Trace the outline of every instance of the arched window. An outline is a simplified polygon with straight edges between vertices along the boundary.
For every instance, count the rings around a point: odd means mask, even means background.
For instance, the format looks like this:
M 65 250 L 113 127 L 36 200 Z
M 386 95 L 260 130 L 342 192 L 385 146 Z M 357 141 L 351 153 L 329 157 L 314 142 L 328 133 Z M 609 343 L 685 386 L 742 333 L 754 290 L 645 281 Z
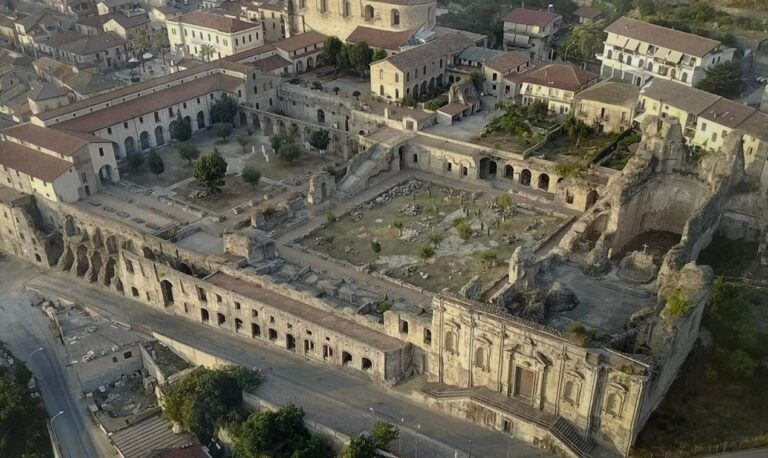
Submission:
M 398 26 L 400 23 L 400 18 L 399 11 L 396 9 L 392 9 L 391 12 L 391 25 L 394 26 Z
M 683 72 L 681 75 L 681 78 L 680 78 L 682 82 L 687 83 L 688 81 L 688 76 L 687 72 Z
M 475 351 L 474 360 L 474 366 L 483 370 L 487 370 L 488 369 L 486 349 L 482 346 L 478 346 Z
M 364 19 L 370 21 L 374 19 L 375 13 L 374 7 L 370 5 L 366 5 L 364 9 Z
M 621 416 L 621 405 L 622 401 L 620 396 L 616 393 L 612 393 L 608 395 L 606 402 L 606 412 L 610 413 L 610 414 L 618 417 Z
M 343 17 L 349 17 L 350 15 L 350 2 L 345 0 L 343 3 Z
M 458 354 L 458 337 L 454 331 L 447 331 L 445 335 L 445 345 L 446 351 L 453 353 Z
M 632 61 L 632 57 L 631 55 L 627 55 L 626 58 L 626 64 L 631 65 Z
M 611 49 L 607 50 L 606 56 L 608 59 L 612 59 L 613 55 L 613 53 Z
M 576 388 L 574 382 L 568 379 L 565 384 L 563 392 L 563 398 L 567 401 L 571 403 L 576 404 L 577 401 L 576 396 Z
M 384 86 L 382 85 L 380 85 L 380 96 L 384 96 Z

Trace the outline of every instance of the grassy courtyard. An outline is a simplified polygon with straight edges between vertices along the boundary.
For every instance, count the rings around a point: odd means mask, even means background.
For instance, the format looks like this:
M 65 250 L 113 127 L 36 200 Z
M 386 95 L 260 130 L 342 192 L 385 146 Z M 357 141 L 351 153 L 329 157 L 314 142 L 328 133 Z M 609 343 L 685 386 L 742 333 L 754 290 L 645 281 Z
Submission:
M 517 207 L 512 204 L 507 207 L 498 205 L 496 196 L 480 195 L 414 180 L 384 193 L 377 199 L 330 223 L 323 229 L 305 238 L 304 245 L 356 265 L 370 264 L 373 269 L 431 291 L 451 290 L 457 292 L 475 275 L 479 275 L 485 289 L 506 272 L 508 259 L 516 248 L 523 243 L 537 244 L 555 231 L 565 222 L 565 217 Z M 380 245 L 380 252 L 376 253 L 375 244 Z

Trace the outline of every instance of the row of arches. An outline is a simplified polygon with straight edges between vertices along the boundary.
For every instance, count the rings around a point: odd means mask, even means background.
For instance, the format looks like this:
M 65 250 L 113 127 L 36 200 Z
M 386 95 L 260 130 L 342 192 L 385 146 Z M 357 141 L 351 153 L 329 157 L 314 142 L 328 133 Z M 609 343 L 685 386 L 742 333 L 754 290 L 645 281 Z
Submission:
M 653 60 L 648 59 L 647 63 L 644 59 L 640 58 L 634 66 L 652 72 L 653 70 Z M 619 52 L 616 56 L 616 60 L 627 65 L 632 65 L 633 54 L 624 54 L 623 52 Z M 685 83 L 688 83 L 688 73 L 684 71 L 680 73 L 679 80 Z M 677 68 L 671 68 L 669 75 L 671 79 L 677 79 Z M 606 56 L 609 60 L 614 58 L 613 50 L 609 49 Z M 666 68 L 665 66 L 660 68 Z
M 139 133 L 138 140 L 129 135 L 123 141 L 123 151 L 125 155 L 148 150 L 153 147 L 159 147 L 165 145 L 168 139 L 172 139 L 176 124 L 179 120 L 175 119 L 169 123 L 167 130 L 161 125 L 157 125 L 152 133 L 146 130 Z M 183 122 L 189 123 L 193 131 L 202 129 L 206 127 L 205 115 L 203 111 L 199 111 L 195 117 L 194 125 L 190 116 L 183 117 Z
M 532 183 L 533 173 L 527 168 L 521 170 L 517 176 L 515 174 L 515 168 L 508 164 L 504 166 L 502 178 L 506 180 L 518 182 L 521 186 L 531 186 L 535 184 Z M 498 165 L 495 160 L 488 158 L 483 158 L 480 162 L 480 178 L 487 180 L 495 180 L 498 176 Z M 546 192 L 550 192 L 550 176 L 546 173 L 540 173 L 536 178 L 535 187 Z

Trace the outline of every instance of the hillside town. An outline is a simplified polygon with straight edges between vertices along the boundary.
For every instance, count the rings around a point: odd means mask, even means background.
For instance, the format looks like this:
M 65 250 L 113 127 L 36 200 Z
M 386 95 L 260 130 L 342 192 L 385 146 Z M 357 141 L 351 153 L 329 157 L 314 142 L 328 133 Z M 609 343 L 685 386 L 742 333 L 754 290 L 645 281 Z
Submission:
M 740 449 L 743 457 L 768 454 L 768 294 L 768 5 L 765 1 L 567 0 L 522 2 L 401 0 L 8 0 L 0 6 L 0 413 L 0 456 L 163 458 L 276 457 L 639 457 L 706 456 Z

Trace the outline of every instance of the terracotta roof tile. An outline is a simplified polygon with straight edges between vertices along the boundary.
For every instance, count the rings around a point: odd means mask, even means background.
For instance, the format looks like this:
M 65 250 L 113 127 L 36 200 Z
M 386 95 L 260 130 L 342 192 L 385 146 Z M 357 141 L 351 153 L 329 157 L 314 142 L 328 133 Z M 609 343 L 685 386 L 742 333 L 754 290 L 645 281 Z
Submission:
M 701 57 L 707 54 L 721 44 L 719 41 L 680 31 L 652 24 L 626 17 L 621 17 L 605 29 L 606 32 L 653 44 L 654 45 L 694 56 Z
M 173 87 L 152 93 L 91 113 L 71 119 L 55 125 L 57 129 L 65 129 L 80 132 L 94 132 L 101 129 L 112 126 L 136 117 L 157 111 L 193 98 L 205 95 L 216 90 L 233 91 L 243 83 L 242 79 L 220 74 L 212 74 L 185 83 L 182 91 L 177 87 Z
M 456 54 L 468 47 L 474 45 L 474 41 L 461 33 L 454 33 L 454 34 L 442 36 L 424 44 L 411 48 L 382 60 L 378 62 L 388 62 L 397 68 L 405 71 L 414 65 L 420 65 L 430 59 L 436 59 L 441 56 Z
M 319 32 L 314 31 L 310 31 L 301 34 L 295 35 L 289 38 L 273 43 L 272 44 L 277 48 L 287 52 L 291 52 L 316 44 L 323 43 L 327 37 Z
M 217 30 L 226 33 L 233 33 L 255 28 L 260 26 L 256 23 L 248 22 L 214 13 L 202 11 L 193 11 L 183 15 L 176 20 L 182 23 Z
M 561 17 L 559 14 L 544 11 L 521 8 L 516 8 L 503 17 L 504 22 L 529 25 L 543 27 Z
M 359 26 L 344 40 L 347 42 L 356 43 L 365 42 L 372 47 L 388 50 L 397 51 L 406 44 L 409 39 L 414 35 L 415 30 L 391 31 L 381 30 L 363 26 Z
M 737 128 L 748 118 L 755 112 L 754 108 L 724 98 L 720 98 L 719 100 L 710 106 L 700 114 L 700 117 L 730 128 Z
M 528 72 L 523 79 L 524 82 L 565 90 L 573 91 L 577 91 L 582 88 L 590 82 L 596 80 L 599 76 L 593 73 L 578 69 L 572 66 L 563 64 L 550 64 Z
M 601 11 L 595 8 L 586 6 L 577 9 L 572 13 L 578 17 L 582 17 L 588 19 L 595 19 L 603 13 Z
M 640 92 L 640 88 L 636 86 L 616 81 L 607 80 L 600 82 L 581 92 L 577 97 L 582 100 L 588 100 L 608 104 L 627 106 L 631 106 L 637 104 Z
M 59 47 L 62 50 L 78 55 L 83 55 L 83 56 L 92 54 L 123 45 L 128 42 L 114 32 L 107 32 L 94 36 L 87 36 L 80 40 L 69 43 Z
M 91 143 L 110 143 L 108 141 L 92 135 L 79 132 L 72 132 L 56 128 L 56 129 L 39 126 L 29 123 L 25 123 L 5 129 L 1 132 L 4 136 L 22 140 L 49 150 L 54 151 L 64 156 L 70 156 L 74 154 L 85 146 Z
M 26 147 L 10 141 L 0 141 L 0 164 L 12 169 L 41 180 L 50 183 L 60 176 L 75 164 Z
M 486 62 L 484 66 L 497 71 L 504 75 L 516 70 L 518 66 L 522 70 L 526 63 L 530 62 L 531 60 L 528 54 L 520 52 L 506 52 Z

